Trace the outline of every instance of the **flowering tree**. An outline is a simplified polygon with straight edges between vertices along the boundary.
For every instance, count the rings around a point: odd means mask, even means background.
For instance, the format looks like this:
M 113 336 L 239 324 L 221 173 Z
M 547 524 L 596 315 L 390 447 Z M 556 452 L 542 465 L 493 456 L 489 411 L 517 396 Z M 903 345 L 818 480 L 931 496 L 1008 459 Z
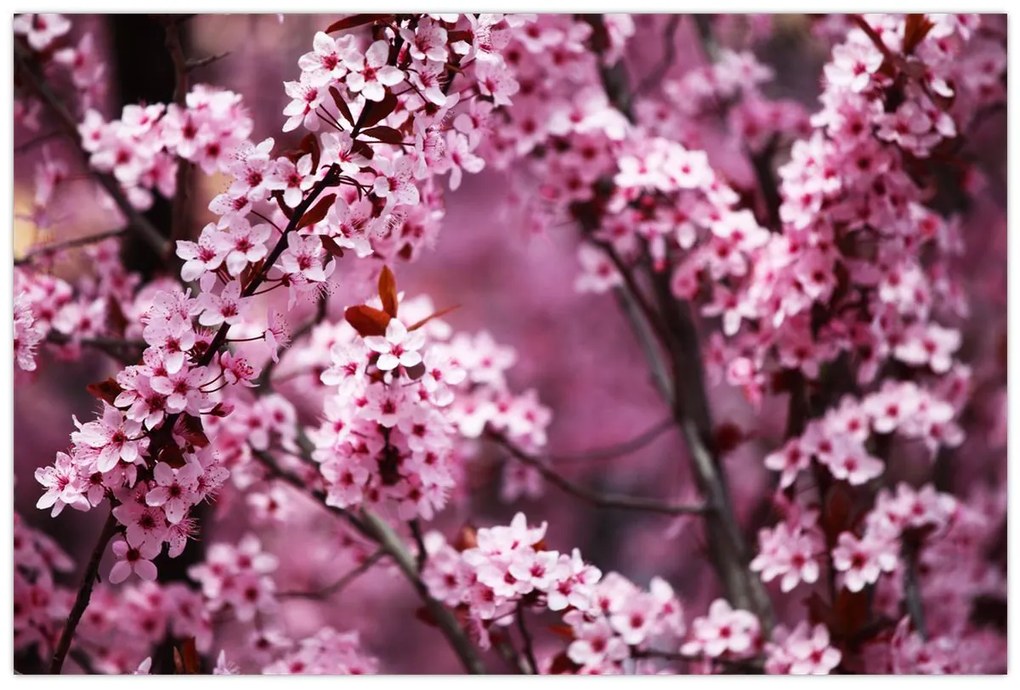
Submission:
M 360 673 L 461 669 L 473 673 L 996 673 L 1005 669 L 1005 558 L 1004 165 L 1005 19 L 972 15 L 849 15 L 813 18 L 711 16 L 359 14 L 326 21 L 300 38 L 305 48 L 283 84 L 283 113 L 251 110 L 225 70 L 219 87 L 195 79 L 221 56 L 189 56 L 185 34 L 205 17 L 158 17 L 172 69 L 172 100 L 112 106 L 102 20 L 27 13 L 15 18 L 16 177 L 27 190 L 29 223 L 47 234 L 14 259 L 14 355 L 20 407 L 49 369 L 91 362 L 93 413 L 65 425 L 71 440 L 17 489 L 60 522 L 15 514 L 14 635 L 16 668 L 27 672 Z M 498 287 L 513 309 L 461 331 L 455 306 L 415 290 L 415 263 L 446 260 L 437 238 L 453 232 L 464 246 L 513 233 L 568 244 L 569 264 L 548 244 L 550 277 Z M 630 412 L 625 391 L 609 391 L 622 441 L 573 455 L 553 451 L 557 417 L 594 390 L 589 380 L 571 380 L 543 404 L 534 379 L 572 369 L 627 371 L 623 385 L 657 392 L 656 425 Z M 487 331 L 504 320 L 521 333 L 577 321 L 585 298 L 599 305 L 579 348 L 515 349 Z M 455 227 L 454 211 L 483 189 L 468 178 L 484 171 L 501 189 L 485 188 L 486 214 L 470 229 Z M 424 629 L 412 668 L 391 665 L 383 639 Z M 814 78 L 808 96 L 786 97 L 769 57 Z M 82 549 L 63 534 L 88 511 L 106 516 Z M 626 324 L 610 358 L 587 364 L 584 351 Z M 645 535 L 622 557 L 606 544 L 612 529 Z M 100 227 L 72 237 L 62 231 L 71 213 Z M 479 294 L 466 287 L 456 298 L 463 311 L 482 312 Z M 501 469 L 495 494 L 475 481 L 495 464 Z M 590 421 L 566 440 L 602 438 Z M 548 302 L 557 324 L 528 322 Z M 632 458 L 652 446 L 661 449 L 651 465 Z M 665 492 L 665 470 L 681 480 Z M 361 599 L 337 601 L 357 585 Z

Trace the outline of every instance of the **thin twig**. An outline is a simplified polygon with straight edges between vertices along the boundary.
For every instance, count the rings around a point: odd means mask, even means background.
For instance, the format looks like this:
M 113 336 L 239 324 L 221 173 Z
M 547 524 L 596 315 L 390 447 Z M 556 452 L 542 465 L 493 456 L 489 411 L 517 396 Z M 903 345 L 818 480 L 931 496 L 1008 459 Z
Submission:
M 87 565 L 73 605 L 54 652 L 48 673 L 55 675 L 60 674 L 63 664 L 71 645 L 75 631 L 89 603 L 94 584 L 97 579 L 100 562 L 107 546 L 117 530 L 117 522 L 113 514 L 112 508 L 100 533 Z
M 388 555 L 384 550 L 379 549 L 374 552 L 362 563 L 334 582 L 317 590 L 309 591 L 285 591 L 277 594 L 277 598 L 293 598 L 326 599 L 340 592 L 359 577 Z
M 23 265 L 29 263 L 34 259 L 40 256 L 50 255 L 66 249 L 89 245 L 113 237 L 118 237 L 128 233 L 129 227 L 114 229 L 99 233 L 70 239 L 34 248 L 29 251 L 22 256 L 14 260 L 14 266 Z
M 231 55 L 231 51 L 226 51 L 221 53 L 208 56 L 201 58 L 190 59 L 185 62 L 186 71 L 190 73 L 192 71 L 214 63 Z
M 516 621 L 518 629 L 522 636 L 524 653 L 531 670 L 531 674 L 539 674 L 539 668 L 534 653 L 532 636 L 527 626 L 524 616 L 524 610 L 519 604 L 516 611 Z
M 619 443 L 567 454 L 562 453 L 547 455 L 550 461 L 558 463 L 584 460 L 586 461 L 612 459 L 632 453 L 644 447 L 666 432 L 674 428 L 674 421 L 671 417 L 667 417 L 645 431 L 630 439 Z
M 524 464 L 535 469 L 550 483 L 567 493 L 599 507 L 648 512 L 674 516 L 678 515 L 701 514 L 708 512 L 707 505 L 673 504 L 646 498 L 603 493 L 575 484 L 552 469 L 542 460 L 522 450 L 500 434 L 490 431 L 485 436 L 507 450 L 512 456 Z
M 416 558 L 416 564 L 419 574 L 424 570 L 427 560 L 428 555 L 420 522 L 417 518 L 408 522 L 410 531 L 414 539 L 417 551 Z
M 917 566 L 919 551 L 919 545 L 915 539 L 903 539 L 902 556 L 904 562 L 903 585 L 904 599 L 907 611 L 915 629 L 924 641 L 928 639 L 922 595 L 920 589 Z

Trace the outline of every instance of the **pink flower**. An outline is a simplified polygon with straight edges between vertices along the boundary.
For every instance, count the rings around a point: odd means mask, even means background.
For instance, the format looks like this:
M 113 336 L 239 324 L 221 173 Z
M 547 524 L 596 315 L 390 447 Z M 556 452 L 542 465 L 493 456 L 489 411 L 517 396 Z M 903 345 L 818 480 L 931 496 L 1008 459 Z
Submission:
M 709 657 L 717 657 L 725 655 L 748 655 L 753 653 L 760 640 L 760 631 L 758 619 L 748 611 L 733 608 L 723 599 L 717 599 L 710 605 L 707 617 L 698 617 L 693 622 L 689 641 L 682 646 L 681 651 L 685 654 L 698 655 L 703 654 Z
M 162 462 L 157 463 L 154 470 L 155 486 L 146 493 L 146 503 L 150 506 L 162 506 L 169 523 L 176 524 L 183 520 L 191 506 L 197 503 L 198 497 L 195 492 L 198 477 L 202 472 L 201 464 L 196 461 L 186 463 L 182 468 L 174 469 Z
M 882 572 L 892 572 L 896 567 L 898 560 L 898 553 L 895 540 L 890 540 L 887 536 L 870 532 L 860 539 L 847 531 L 839 535 L 837 546 L 832 551 L 833 566 L 837 572 L 843 573 L 844 585 L 852 592 L 858 592 L 868 585 L 876 583 Z
M 129 464 L 138 461 L 148 445 L 148 439 L 141 434 L 141 424 L 126 418 L 120 410 L 104 403 L 102 419 L 82 425 L 76 422 L 80 430 L 72 434 L 72 441 L 77 444 L 82 444 L 100 450 L 96 460 L 96 469 L 100 472 L 109 472 L 121 461 Z
M 31 47 L 37 51 L 42 51 L 49 47 L 52 42 L 65 34 L 70 30 L 71 24 L 67 18 L 60 14 L 46 13 L 34 14 L 28 13 L 15 16 L 12 23 L 14 34 L 24 36 Z
M 772 674 L 809 675 L 823 675 L 829 673 L 838 666 L 842 658 L 842 653 L 831 645 L 828 629 L 820 623 L 811 628 L 807 622 L 800 622 L 793 631 L 787 634 L 783 629 L 777 630 L 775 636 L 777 642 L 766 643 L 766 672 Z
M 421 330 L 409 332 L 402 322 L 395 318 L 391 318 L 387 326 L 385 336 L 369 336 L 364 339 L 367 346 L 375 352 L 379 353 L 376 365 L 381 371 L 393 371 L 399 366 L 412 367 L 422 362 L 422 355 L 418 352 L 424 344 L 425 336 Z
M 151 561 L 160 554 L 160 543 L 145 542 L 138 547 L 131 547 L 125 540 L 121 539 L 113 543 L 112 549 L 118 560 L 111 569 L 108 577 L 110 584 L 118 584 L 124 581 L 133 573 L 137 574 L 141 579 L 148 581 L 155 581 L 158 575 L 156 567 Z
M 86 486 L 73 459 L 65 453 L 58 452 L 53 466 L 35 469 L 35 478 L 46 490 L 35 506 L 40 509 L 52 508 L 51 517 L 56 517 L 68 505 L 79 510 L 88 510 L 90 505 L 84 494 Z
M 346 77 L 346 83 L 351 92 L 360 94 L 370 101 L 382 101 L 385 95 L 385 88 L 394 86 L 405 79 L 403 71 L 387 63 L 389 58 L 390 46 L 386 40 L 376 40 L 363 54 L 356 50 L 348 51 L 344 57 L 345 66 L 350 70 Z

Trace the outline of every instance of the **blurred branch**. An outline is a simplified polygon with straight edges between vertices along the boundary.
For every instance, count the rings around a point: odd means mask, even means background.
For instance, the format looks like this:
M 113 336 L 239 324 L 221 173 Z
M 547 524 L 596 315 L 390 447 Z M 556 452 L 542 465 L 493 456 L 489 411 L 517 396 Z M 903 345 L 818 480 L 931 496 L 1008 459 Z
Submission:
M 534 654 L 532 637 L 525 620 L 524 615 L 524 611 L 519 603 L 516 612 L 516 620 L 518 629 L 522 637 L 524 653 L 532 674 L 539 674 L 539 668 Z
M 177 165 L 174 196 L 172 201 L 170 237 L 172 242 L 188 238 L 187 227 L 194 165 L 180 156 L 176 156 Z M 186 99 L 189 88 L 189 74 L 188 61 L 184 53 L 181 31 L 181 22 L 172 18 L 164 21 L 165 45 L 174 65 L 174 85 L 173 102 L 182 108 L 186 108 Z
M 467 671 L 473 674 L 486 673 L 485 666 L 453 613 L 431 595 L 419 574 L 416 560 L 399 536 L 382 520 L 371 512 L 363 510 L 356 516 L 345 510 L 327 504 L 325 493 L 320 490 L 310 490 L 306 482 L 299 477 L 281 468 L 268 452 L 253 450 L 253 455 L 270 470 L 273 477 L 284 481 L 302 493 L 315 499 L 315 503 L 324 509 L 348 521 L 362 534 L 378 544 L 381 551 L 393 558 L 403 575 L 412 585 L 435 623 L 441 630 Z
M 670 404 L 675 422 L 684 436 L 699 489 L 707 504 L 705 525 L 713 564 L 724 585 L 727 596 L 734 605 L 755 612 L 767 632 L 772 626 L 771 603 L 760 579 L 749 570 L 749 556 L 747 544 L 736 517 L 723 468 L 714 448 L 712 419 L 705 383 L 699 339 L 690 305 L 675 298 L 671 290 L 667 273 L 656 270 L 646 261 L 642 268 L 653 288 L 657 310 L 651 310 L 655 317 L 649 317 L 647 307 L 642 308 L 649 326 L 656 330 L 671 361 L 672 386 L 661 385 L 664 399 Z M 615 66 L 601 66 L 600 74 L 607 97 L 618 110 L 633 122 L 632 102 L 622 65 L 618 62 Z M 694 15 L 699 35 L 709 57 L 714 56 L 715 46 L 711 36 L 710 15 Z M 606 29 L 599 15 L 589 15 L 593 30 L 592 48 L 597 51 L 606 41 Z M 610 253 L 610 258 L 623 274 L 629 287 L 636 282 Z
M 278 598 L 293 598 L 326 599 L 341 591 L 385 557 L 387 553 L 382 549 L 378 549 L 373 553 L 362 563 L 331 584 L 314 591 L 285 591 L 277 594 Z
M 708 507 L 704 505 L 673 504 L 651 499 L 603 493 L 576 484 L 565 478 L 549 467 L 545 462 L 521 449 L 500 434 L 490 431 L 485 436 L 505 449 L 516 459 L 526 465 L 535 469 L 550 483 L 565 492 L 587 502 L 600 507 L 649 512 L 668 515 L 702 514 L 708 512 Z
M 675 60 L 676 56 L 676 35 L 682 16 L 681 14 L 671 14 L 663 33 L 663 56 L 657 65 L 648 72 L 635 89 L 635 95 L 641 95 L 660 84 Z
M 112 175 L 94 169 L 88 163 L 86 152 L 82 148 L 77 122 L 58 97 L 51 89 L 24 48 L 16 40 L 15 45 L 15 62 L 17 75 L 25 86 L 42 101 L 53 115 L 66 135 L 74 141 L 85 161 L 88 172 L 105 190 L 128 221 L 131 229 L 139 234 L 160 256 L 164 256 L 171 248 L 171 244 L 155 226 L 142 214 L 133 207 L 119 183 Z
M 112 338 L 102 336 L 79 338 L 75 339 L 58 331 L 52 330 L 46 336 L 46 342 L 56 345 L 64 345 L 75 343 L 98 350 L 125 364 L 138 361 L 147 345 L 144 341 L 136 341 Z
M 551 454 L 547 456 L 550 461 L 558 463 L 583 460 L 587 461 L 611 459 L 632 453 L 646 446 L 667 431 L 673 429 L 674 423 L 672 417 L 667 417 L 633 438 L 626 441 L 589 450 L 566 454 Z
M 74 602 L 54 652 L 49 670 L 50 675 L 59 675 L 73 639 L 75 631 L 89 603 L 94 584 L 98 577 L 99 566 L 106 548 L 112 538 L 117 531 L 117 522 L 113 514 L 111 505 L 111 510 L 100 533 L 85 570 Z
M 904 538 L 902 548 L 902 557 L 904 562 L 903 585 L 903 593 L 907 611 L 916 630 L 923 640 L 928 640 L 922 595 L 920 589 L 917 567 L 920 547 L 918 538 Z
M 32 249 L 14 261 L 15 266 L 27 264 L 37 257 L 52 254 L 67 249 L 92 244 L 113 237 L 119 237 L 129 232 L 129 228 L 124 227 L 86 236 L 69 239 Z
M 221 53 L 208 56 L 202 58 L 190 59 L 186 61 L 185 66 L 186 72 L 190 73 L 192 71 L 214 63 L 231 55 L 231 51 L 226 51 Z

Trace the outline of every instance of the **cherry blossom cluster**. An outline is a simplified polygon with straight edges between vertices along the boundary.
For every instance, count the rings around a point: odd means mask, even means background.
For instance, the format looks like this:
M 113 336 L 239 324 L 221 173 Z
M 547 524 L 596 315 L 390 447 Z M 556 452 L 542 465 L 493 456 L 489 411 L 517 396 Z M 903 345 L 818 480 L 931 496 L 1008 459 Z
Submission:
M 330 627 L 324 627 L 313 635 L 294 644 L 271 663 L 262 669 L 263 674 L 357 675 L 377 673 L 378 669 L 378 661 L 363 651 L 360 644 L 359 633 L 355 631 L 339 632 Z
M 238 94 L 199 84 L 186 94 L 184 107 L 174 104 L 126 105 L 118 120 L 105 121 L 98 111 L 91 109 L 86 112 L 79 128 L 83 149 L 89 153 L 89 162 L 95 169 L 113 174 L 125 190 L 135 208 L 144 209 L 152 204 L 151 190 L 158 190 L 164 197 L 172 197 L 175 191 L 177 160 L 181 159 L 199 165 L 205 173 L 227 172 L 238 151 L 252 131 L 253 123 Z
M 13 644 L 16 652 L 24 651 L 37 644 L 49 650 L 57 634 L 62 617 L 70 607 L 73 593 L 57 585 L 54 575 L 71 571 L 74 567 L 73 561 L 49 536 L 27 524 L 19 513 L 15 512 L 13 527 L 14 570 L 13 589 Z
M 962 432 L 954 421 L 958 411 L 950 401 L 910 381 L 885 381 L 879 390 L 859 400 L 847 396 L 836 406 L 829 409 L 824 416 L 810 421 L 802 435 L 791 439 L 780 449 L 765 457 L 765 467 L 780 473 L 780 488 L 793 486 L 799 475 L 816 462 L 835 478 L 854 486 L 865 484 L 883 474 L 886 464 L 867 450 L 867 442 L 876 435 L 897 434 L 904 438 L 923 441 L 933 456 L 940 447 L 958 445 L 962 439 Z
M 429 519 L 444 506 L 461 472 L 464 459 L 455 442 L 464 437 L 477 438 L 486 427 L 541 447 L 550 415 L 531 392 L 516 396 L 508 391 L 503 373 L 514 361 L 513 352 L 497 346 L 488 334 L 451 336 L 449 326 L 421 309 L 431 304 L 422 300 L 399 303 L 394 287 L 387 293 L 388 269 L 380 276 L 380 298 L 347 310 L 348 326 L 337 331 L 330 350 L 331 365 L 320 374 L 321 381 L 335 391 L 324 400 L 323 424 L 307 432 L 316 447 L 311 457 L 319 463 L 327 488 L 327 503 L 343 508 L 362 507 L 393 511 L 400 520 Z M 376 319 L 369 328 L 361 319 L 368 316 Z

